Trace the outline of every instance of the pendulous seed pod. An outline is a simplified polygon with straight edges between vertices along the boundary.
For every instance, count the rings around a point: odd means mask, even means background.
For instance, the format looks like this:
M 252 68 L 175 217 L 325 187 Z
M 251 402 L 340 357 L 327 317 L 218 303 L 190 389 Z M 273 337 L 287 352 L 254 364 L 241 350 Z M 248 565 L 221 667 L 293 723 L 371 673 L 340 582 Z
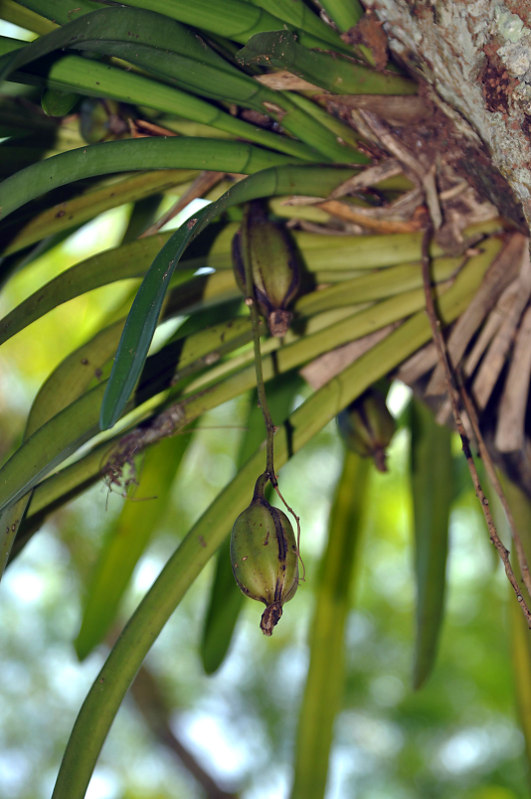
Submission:
M 386 450 L 396 430 L 396 424 L 394 418 L 388 410 L 384 397 L 378 390 L 370 388 L 337 415 L 337 422 L 340 433 L 347 447 L 363 457 L 372 457 L 378 470 L 383 472 L 387 470 L 386 461 Z
M 87 98 L 82 101 L 80 108 L 79 120 L 81 136 L 89 143 L 97 143 L 105 140 L 122 138 L 130 129 L 123 106 L 111 99 L 99 99 Z
M 235 276 L 240 290 L 246 296 L 245 259 L 249 259 L 253 282 L 254 297 L 262 314 L 266 319 L 272 336 L 282 337 L 286 334 L 293 315 L 288 307 L 298 293 L 300 286 L 300 270 L 293 247 L 284 228 L 271 221 L 267 216 L 260 202 L 255 201 L 247 204 L 240 230 L 233 238 L 232 251 Z
M 282 613 L 283 604 L 292 599 L 297 589 L 299 580 L 298 563 L 298 550 L 293 528 L 287 516 L 280 510 L 270 505 L 263 493 L 269 478 L 267 474 L 263 474 L 257 479 L 251 504 L 236 519 L 231 535 L 230 550 L 232 568 L 235 579 L 242 592 L 251 598 L 264 603 L 266 608 L 261 618 L 260 626 L 264 634 L 270 636 Z

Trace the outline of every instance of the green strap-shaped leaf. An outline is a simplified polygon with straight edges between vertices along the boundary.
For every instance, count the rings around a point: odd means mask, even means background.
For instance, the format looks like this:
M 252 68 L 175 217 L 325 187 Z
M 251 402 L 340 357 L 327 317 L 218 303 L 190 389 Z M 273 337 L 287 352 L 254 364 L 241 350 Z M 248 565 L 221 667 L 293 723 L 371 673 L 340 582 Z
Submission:
M 99 214 L 112 208 L 147 197 L 156 192 L 164 191 L 192 180 L 198 174 L 194 170 L 163 170 L 132 175 L 122 180 L 99 186 L 34 215 L 9 241 L 3 251 L 3 255 L 9 255 L 43 239 L 72 229 L 94 218 Z
M 0 510 L 18 499 L 35 486 L 37 482 L 97 432 L 95 425 L 107 380 L 102 382 L 84 393 L 64 408 L 59 393 L 46 391 L 46 396 L 57 397 L 57 407 L 54 415 L 30 435 L 20 448 L 14 453 L 0 471 L 0 493 L 4 493 L 5 503 L 0 498 Z M 209 361 L 208 354 L 213 352 L 217 357 L 248 342 L 251 336 L 249 320 L 244 316 L 198 332 L 178 348 L 170 344 L 150 359 L 146 365 L 147 376 L 141 392 L 128 402 L 128 410 L 132 410 L 166 387 L 178 368 L 178 378 L 205 368 Z M 214 407 L 226 398 L 227 388 L 223 381 L 209 392 L 203 392 L 198 396 L 196 410 L 190 397 L 183 415 L 183 425 L 195 419 L 209 406 Z M 244 370 L 241 376 L 235 376 L 229 383 L 229 396 L 235 396 L 252 386 L 252 376 Z M 49 380 L 56 383 L 69 379 L 68 366 L 77 355 L 73 354 L 59 365 Z M 107 347 L 117 329 L 112 326 L 94 338 L 85 348 L 94 347 L 94 359 L 102 337 Z M 45 406 L 41 413 L 45 419 L 50 413 Z M 75 382 L 71 389 L 75 395 L 77 389 Z M 88 364 L 88 375 L 93 374 Z
M 253 34 L 262 30 L 279 30 L 282 26 L 282 22 L 288 22 L 301 33 L 301 39 L 305 45 L 312 47 L 322 47 L 325 43 L 337 50 L 349 52 L 349 47 L 342 41 L 334 30 L 320 19 L 314 12 L 301 3 L 287 3 L 283 0 L 253 0 L 253 4 L 264 10 L 257 14 L 255 9 L 249 9 L 249 3 L 241 0 L 205 0 L 195 3 L 190 3 L 183 0 L 138 0 L 138 2 L 127 2 L 126 5 L 147 9 L 229 38 L 244 42 Z M 82 0 L 76 3 L 73 9 L 70 0 L 21 0 L 21 5 L 61 24 L 69 22 L 77 16 L 89 13 L 103 6 L 103 4 Z M 30 26 L 30 29 L 39 33 L 44 32 Z
M 196 57 L 200 62 L 216 65 L 223 70 L 225 64 L 227 72 L 231 71 L 230 65 L 219 56 L 215 55 L 211 48 L 205 47 L 203 53 L 201 46 L 188 29 L 176 22 L 172 22 L 152 12 L 133 9 L 103 7 L 64 22 L 62 26 L 41 37 L 10 55 L 3 57 L 0 63 L 0 81 L 4 80 L 13 72 L 40 58 L 60 49 L 73 48 L 91 50 L 91 45 L 115 36 L 117 41 L 127 41 L 127 28 L 130 35 L 136 38 L 140 29 L 144 28 L 139 43 L 157 47 L 167 43 L 165 27 L 169 26 L 175 39 L 174 43 L 169 48 L 169 52 L 179 52 L 192 58 Z M 160 29 L 157 35 L 156 26 Z
M 71 465 L 65 468 L 36 486 L 32 494 L 28 515 L 23 521 L 23 528 L 15 543 L 17 553 L 32 533 L 40 527 L 44 518 L 51 512 L 79 494 L 83 489 L 89 487 L 100 477 L 101 467 L 109 448 L 113 445 L 113 438 L 110 441 L 97 446 Z M 178 331 L 188 334 L 201 331 L 199 338 L 204 339 L 206 335 L 203 322 L 199 318 L 201 314 L 195 313 Z M 77 370 L 82 358 L 72 354 L 59 365 L 58 369 L 68 369 L 67 363 L 71 361 Z M 245 385 L 251 386 L 254 378 L 254 371 L 252 367 L 246 371 Z M 240 392 L 236 384 L 231 392 L 222 394 L 220 402 Z M 296 357 L 285 363 L 287 369 L 298 362 Z M 353 336 L 357 335 L 356 323 L 351 323 L 350 331 Z M 218 368 L 214 381 L 222 378 L 223 374 Z M 234 333 L 234 322 L 229 322 L 230 332 Z M 195 346 L 189 348 L 196 357 L 198 353 Z M 309 322 L 307 330 L 311 333 L 314 325 Z M 213 407 L 218 402 L 211 394 Z M 209 278 L 209 284 L 217 276 L 212 274 Z M 52 387 L 53 377 L 45 384 Z M 227 332 L 222 338 L 227 344 Z M 248 362 L 252 361 L 252 353 L 247 358 Z M 212 317 L 212 310 L 208 309 L 208 314 Z M 224 310 L 222 319 L 226 319 L 226 314 Z M 302 355 L 299 348 L 299 362 Z M 181 358 L 186 356 L 183 350 Z M 180 373 L 186 372 L 186 366 Z M 83 364 L 82 372 L 87 367 Z M 234 345 L 238 345 L 237 338 Z M 38 418 L 34 417 L 36 424 Z M 80 416 L 79 423 L 83 421 Z M 203 353 L 205 350 L 203 341 Z M 232 377 L 230 382 L 234 384 Z M 270 364 L 268 359 L 266 365 Z M 274 370 L 270 369 L 272 375 Z
M 76 0 L 74 6 L 70 0 L 19 0 L 21 5 L 57 23 L 62 24 L 69 22 L 79 16 L 93 12 L 94 10 L 102 7 L 104 3 L 94 2 L 91 0 Z
M 196 169 L 249 174 L 277 165 L 293 163 L 293 159 L 283 155 L 266 151 L 248 144 L 230 141 L 179 137 L 165 139 L 150 137 L 148 138 L 106 142 L 79 148 L 52 157 L 23 169 L 0 183 L 0 220 L 26 203 L 52 189 L 86 178 L 123 172 L 142 171 L 153 169 Z
M 289 95 L 291 105 L 296 107 L 294 111 L 288 110 L 279 121 L 285 129 L 290 131 L 313 146 L 326 156 L 326 160 L 341 163 L 354 163 L 363 164 L 368 163 L 368 159 L 357 149 L 361 137 L 358 132 L 338 118 L 334 116 L 308 97 L 292 91 Z M 336 139 L 336 147 L 331 145 L 331 139 Z M 287 91 L 284 96 L 288 96 Z
M 47 422 L 57 413 L 79 398 L 86 390 L 108 376 L 110 369 L 109 363 L 116 349 L 125 321 L 125 316 L 102 328 L 87 342 L 65 357 L 52 372 L 40 388 L 29 413 L 25 433 L 26 438 Z M 197 363 L 196 370 L 202 366 L 201 359 L 215 348 L 219 356 L 230 348 L 236 348 L 249 339 L 249 325 L 241 318 L 227 320 L 217 327 L 208 327 L 189 337 L 169 354 L 165 354 L 165 348 L 160 352 L 159 360 L 171 361 L 172 368 L 178 369 L 179 373 L 190 373 L 190 368 Z M 179 292 L 178 283 L 186 283 L 194 273 L 181 271 L 173 291 L 178 297 L 171 296 L 165 311 L 166 318 L 181 310 L 186 311 L 185 300 L 191 294 L 185 290 Z M 204 276 L 201 283 L 219 283 L 223 290 L 227 275 L 223 274 L 220 281 L 217 275 Z M 170 342 L 180 339 L 179 332 Z
M 202 633 L 200 645 L 200 655 L 205 674 L 210 675 L 217 671 L 224 661 L 230 647 L 237 621 L 243 605 L 244 597 L 235 582 L 230 562 L 230 538 L 226 538 L 221 545 L 215 556 L 215 566 Z
M 207 674 L 212 674 L 221 666 L 229 649 L 236 623 L 242 606 L 243 596 L 235 582 L 230 561 L 230 537 L 226 537 L 216 556 L 216 565 L 204 622 L 200 646 L 200 653 L 204 669 Z M 301 380 L 297 374 L 290 373 L 277 378 L 268 385 L 268 403 L 273 420 L 277 425 L 288 416 L 293 405 L 296 392 L 300 390 Z M 237 466 L 241 467 L 258 448 L 264 440 L 265 432 L 262 413 L 257 401 L 256 390 L 250 394 L 250 400 L 246 424 L 246 429 L 237 458 Z
M 397 295 L 422 286 L 422 275 L 419 268 L 419 263 L 390 266 L 384 270 L 372 271 L 365 275 L 359 275 L 349 280 L 344 280 L 320 291 L 301 297 L 297 304 L 297 311 L 302 314 L 313 313 L 350 304 L 354 296 L 359 303 L 377 300 L 387 297 Z M 442 258 L 433 260 L 432 282 L 438 283 L 446 280 L 456 273 L 464 258 Z
M 257 34 L 237 53 L 237 60 L 246 66 L 258 65 L 276 69 L 284 69 L 334 94 L 371 94 L 386 95 L 415 94 L 418 90 L 417 84 L 409 79 L 395 74 L 379 73 L 368 67 L 359 65 L 335 53 L 331 54 L 312 51 L 300 44 L 296 35 L 290 31 L 277 31 Z
M 414 562 L 416 593 L 416 633 L 413 672 L 413 685 L 417 690 L 425 682 L 434 665 L 443 617 L 446 582 L 446 569 L 450 508 L 454 492 L 450 430 L 435 423 L 430 409 L 414 399 L 411 404 L 411 480 L 414 532 Z
M 164 195 L 161 192 L 152 194 L 134 202 L 128 216 L 127 225 L 121 240 L 121 247 L 136 241 L 146 230 L 156 223 L 160 210 L 161 203 Z
M 78 715 L 64 756 L 52 799 L 82 799 L 109 729 L 130 684 L 148 651 L 189 587 L 227 535 L 226 519 L 235 519 L 248 502 L 249 491 L 263 468 L 263 454 L 260 450 L 221 493 L 191 530 L 165 567 L 123 631 L 97 677 Z M 291 415 L 288 431 L 284 426 L 277 433 L 275 444 L 276 463 L 279 468 L 343 408 L 379 378 L 386 374 L 401 360 L 431 337 L 431 329 L 423 311 L 413 317 L 319 390 Z M 458 280 L 440 300 L 439 307 L 444 321 L 449 322 L 460 303 L 464 291 Z
M 345 175 L 345 170 L 321 169 L 310 169 L 286 167 L 282 170 L 265 170 L 257 175 L 254 180 L 244 180 L 232 187 L 217 201 L 202 210 L 178 230 L 165 245 L 155 259 L 136 296 L 126 323 L 102 406 L 100 421 L 101 428 L 106 429 L 113 426 L 120 416 L 142 369 L 157 323 L 159 314 L 171 276 L 187 245 L 194 238 L 218 215 L 233 205 L 259 197 L 287 193 L 290 187 L 297 186 L 298 193 L 328 193 L 332 183 L 336 185 Z
M 354 27 L 364 14 L 364 10 L 359 1 L 360 0 L 351 0 L 347 3 L 342 0 L 320 0 L 320 4 L 330 18 L 338 27 L 341 32 L 345 32 Z
M 91 290 L 115 281 L 144 276 L 151 262 L 173 233 L 171 231 L 158 234 L 98 253 L 66 270 L 36 291 L 0 320 L 0 344 L 60 304 Z M 381 236 L 342 236 L 323 242 L 324 236 L 295 230 L 293 235 L 303 255 L 306 268 L 312 272 L 345 268 L 355 264 L 357 270 L 372 270 L 376 267 L 390 267 L 420 255 L 420 237 L 416 234 L 400 234 Z M 386 275 L 377 274 L 351 280 L 358 300 L 382 298 L 383 283 L 389 286 L 388 295 L 420 285 L 420 267 L 417 263 L 403 266 L 394 272 L 390 269 Z M 231 268 L 232 260 L 230 243 L 238 225 L 230 223 L 210 241 L 208 249 L 179 263 L 178 270 L 206 266 L 218 269 Z M 305 315 L 316 313 L 326 308 L 351 303 L 350 293 L 344 283 L 301 297 L 297 311 Z M 434 258 L 434 276 L 437 281 L 447 279 L 462 259 Z M 432 253 L 434 257 L 440 252 L 440 248 L 434 247 Z
M 31 499 L 22 532 L 27 528 L 33 531 L 39 528 L 46 516 L 54 510 L 70 501 L 96 482 L 101 479 L 101 468 L 113 446 L 119 439 L 123 433 L 121 432 L 114 437 L 96 445 L 77 460 L 47 478 L 37 485 L 32 494 Z
M 222 99 L 222 85 L 226 86 L 226 99 L 252 101 L 253 96 L 263 94 L 263 88 L 220 56 L 183 25 L 151 11 L 121 7 L 117 8 L 104 8 L 70 22 L 10 55 L 2 58 L 3 65 L 0 70 L 0 81 L 33 61 L 57 50 L 66 48 L 87 50 L 126 58 L 149 69 L 167 75 L 175 75 L 185 87 L 200 90 L 204 85 L 204 93 Z
M 322 270 L 321 255 L 323 250 L 328 254 L 329 270 L 346 271 L 368 269 L 406 263 L 410 261 L 420 261 L 422 233 L 406 233 L 387 235 L 370 235 L 346 237 L 326 237 L 319 233 L 295 232 L 297 244 L 305 258 L 308 268 L 312 271 Z M 490 220 L 489 222 L 469 227 L 464 232 L 465 237 L 501 232 L 499 220 Z M 437 243 L 433 242 L 430 251 L 430 256 L 434 258 L 444 255 L 444 251 Z M 320 259 L 317 266 L 314 259 Z
M 127 244 L 98 253 L 66 270 L 32 294 L 0 320 L 0 344 L 14 335 L 61 304 L 94 289 L 117 281 L 143 277 L 156 254 L 174 233 L 170 231 L 133 241 Z M 178 271 L 185 275 L 202 266 L 220 267 L 228 267 L 231 261 L 230 250 L 226 248 L 224 241 L 215 239 L 205 256 L 180 261 Z M 201 293 L 201 288 L 196 293 L 188 292 L 191 301 L 196 302 Z M 210 282 L 203 279 L 190 281 L 203 287 Z
M 0 580 L 5 569 L 12 551 L 13 544 L 21 526 L 31 498 L 31 492 L 22 498 L 0 511 Z
M 187 24 L 239 42 L 245 42 L 252 36 L 260 32 L 278 30 L 286 27 L 281 20 L 291 23 L 289 11 L 278 18 L 275 14 L 275 10 L 265 3 L 250 3 L 243 0 L 195 0 L 192 4 L 186 0 L 126 0 L 126 5 L 152 10 Z M 345 45 L 338 36 L 305 7 L 305 13 L 295 11 L 297 31 L 303 45 L 310 47 L 336 46 L 341 50 L 345 50 Z M 285 3 L 284 5 L 300 6 L 300 3 Z
M 310 626 L 310 659 L 298 723 L 291 799 L 322 799 L 325 795 L 328 768 L 335 718 L 341 707 L 344 687 L 345 627 L 350 606 L 352 578 L 356 565 L 360 536 L 363 530 L 364 516 L 367 505 L 367 479 L 369 474 L 370 462 L 345 449 L 342 471 L 337 484 L 330 517 L 327 546 L 323 559 L 315 599 L 315 607 Z
M 281 20 L 289 23 L 298 31 L 305 31 L 312 34 L 323 42 L 327 42 L 328 46 L 339 52 L 344 52 L 352 54 L 352 48 L 346 45 L 334 29 L 328 25 L 311 9 L 302 2 L 287 3 L 283 0 L 250 0 L 252 4 L 266 10 Z M 281 25 L 276 27 L 280 29 Z
M 23 28 L 25 28 L 38 34 L 43 35 L 54 29 L 55 25 L 45 17 L 24 7 L 23 3 L 14 2 L 14 0 L 5 0 L 2 4 L 2 18 L 6 21 Z
M 513 669 L 515 677 L 516 701 L 518 716 L 525 743 L 525 751 L 528 767 L 531 766 L 531 645 L 528 627 L 514 599 L 512 592 L 510 599 L 512 635 L 512 653 Z

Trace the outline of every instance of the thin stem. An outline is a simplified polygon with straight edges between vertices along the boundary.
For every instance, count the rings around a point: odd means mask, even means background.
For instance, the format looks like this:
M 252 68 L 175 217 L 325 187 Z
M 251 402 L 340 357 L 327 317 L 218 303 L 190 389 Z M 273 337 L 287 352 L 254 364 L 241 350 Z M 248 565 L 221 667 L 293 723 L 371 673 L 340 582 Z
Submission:
M 286 501 L 281 492 L 277 482 L 274 486 L 276 492 L 287 510 L 294 518 L 296 525 L 297 532 L 296 537 L 297 555 L 301 565 L 302 571 L 302 575 L 299 579 L 299 582 L 305 582 L 306 576 L 306 570 L 304 561 L 301 554 L 300 543 L 301 529 L 300 522 L 300 518 Z
M 262 324 L 257 307 L 254 292 L 254 284 L 252 270 L 252 256 L 250 251 L 249 238 L 246 233 L 241 237 L 242 243 L 242 255 L 245 274 L 245 287 L 246 295 L 245 302 L 249 309 L 251 318 L 257 390 L 259 404 L 263 415 L 266 432 L 266 472 L 272 485 L 276 488 L 278 484 L 274 467 L 274 437 L 276 430 L 268 406 L 263 375 L 260 345 L 260 329 Z M 250 207 L 247 205 L 244 216 L 243 226 L 244 230 L 249 223 Z
M 523 582 L 531 598 L 531 579 L 529 567 L 520 535 L 511 510 L 495 469 L 494 464 L 486 446 L 480 429 L 476 409 L 463 383 L 460 381 L 459 388 L 462 399 L 469 418 L 474 435 L 478 443 L 481 458 L 484 463 L 487 474 L 504 510 L 510 529 Z
M 459 408 L 459 394 L 457 389 L 452 366 L 449 359 L 436 310 L 430 283 L 430 258 L 429 249 L 432 236 L 432 227 L 428 226 L 425 231 L 422 243 L 422 255 L 421 259 L 426 309 L 432 331 L 433 338 L 444 373 L 453 416 L 456 427 L 461 439 L 462 447 L 472 479 L 476 494 L 480 503 L 486 522 L 490 538 L 498 553 L 503 563 L 507 577 L 514 591 L 519 604 L 531 629 L 531 612 L 523 596 L 511 565 L 509 557 L 509 552 L 500 539 L 490 511 L 488 500 L 483 491 Z

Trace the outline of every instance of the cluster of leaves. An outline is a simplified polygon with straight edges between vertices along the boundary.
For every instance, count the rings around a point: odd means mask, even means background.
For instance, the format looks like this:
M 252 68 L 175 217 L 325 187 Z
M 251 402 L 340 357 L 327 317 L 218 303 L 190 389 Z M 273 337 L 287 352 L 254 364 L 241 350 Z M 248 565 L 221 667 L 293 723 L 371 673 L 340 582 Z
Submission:
M 140 503 L 127 503 L 113 534 L 107 541 L 89 592 L 76 648 L 82 658 L 103 640 L 116 615 L 135 566 L 151 537 L 189 439 L 168 438 L 223 402 L 254 390 L 255 380 L 251 326 L 232 272 L 231 241 L 238 227 L 241 204 L 256 198 L 327 197 L 368 163 L 371 150 L 356 131 L 315 102 L 320 93 L 412 94 L 416 85 L 394 71 L 374 71 L 370 50 L 350 46 L 337 32 L 355 26 L 362 13 L 357 3 L 323 2 L 337 29 L 327 26 L 310 5 L 260 0 L 207 0 L 195 3 L 137 0 L 114 7 L 82 0 L 72 9 L 68 0 L 7 2 L 4 18 L 40 35 L 31 43 L 0 37 L 0 79 L 37 88 L 47 119 L 29 102 L 2 98 L 3 169 L 7 177 L 0 186 L 0 217 L 4 280 L 106 209 L 133 202 L 128 230 L 121 245 L 75 264 L 14 308 L 0 323 L 0 343 L 63 303 L 97 287 L 132 278 L 142 280 L 131 306 L 113 312 L 94 335 L 59 364 L 39 390 L 28 417 L 22 443 L 12 453 L 0 471 L 0 519 L 2 567 L 19 552 L 47 515 L 100 479 L 122 486 L 144 450 L 143 490 L 157 494 L 159 511 Z M 328 215 L 306 203 L 307 218 L 315 225 L 292 233 L 306 277 L 306 291 L 294 304 L 295 324 L 283 339 L 266 338 L 263 347 L 263 370 L 278 431 L 275 440 L 276 466 L 281 467 L 339 412 L 431 338 L 420 271 L 421 233 L 325 236 Z M 233 586 L 224 545 L 232 522 L 248 503 L 255 478 L 263 470 L 262 430 L 251 407 L 237 474 L 190 529 L 116 642 L 81 710 L 65 754 L 53 797 L 82 797 L 108 729 L 139 666 L 171 614 L 210 558 L 221 548 L 201 649 L 206 671 L 215 671 L 226 653 L 242 601 Z M 348 452 L 337 489 L 311 647 L 313 655 L 303 707 L 293 796 L 324 793 L 333 722 L 340 702 L 345 622 L 367 464 Z M 448 525 L 450 438 L 417 409 L 412 426 L 418 604 L 415 683 L 420 686 L 432 667 L 442 613 Z M 433 244 L 433 280 L 441 321 L 449 324 L 465 310 L 502 243 L 488 237 L 480 250 L 465 257 L 449 257 Z M 301 380 L 296 371 L 319 356 L 380 329 L 387 335 L 324 384 L 293 411 Z M 161 196 L 168 192 L 212 201 L 176 231 L 139 236 L 156 221 Z M 310 86 L 306 91 L 275 90 L 264 78 L 270 69 L 288 71 Z M 378 198 L 388 202 L 411 185 L 403 179 L 378 181 Z M 220 174 L 215 187 L 199 191 L 205 171 Z M 370 206 L 369 195 L 352 198 L 353 205 Z M 180 320 L 168 336 L 161 322 Z M 289 209 L 277 202 L 276 214 L 290 216 Z M 350 488 L 355 479 L 361 490 L 354 496 Z M 434 451 L 439 475 L 431 469 Z M 500 223 L 487 223 L 486 234 Z

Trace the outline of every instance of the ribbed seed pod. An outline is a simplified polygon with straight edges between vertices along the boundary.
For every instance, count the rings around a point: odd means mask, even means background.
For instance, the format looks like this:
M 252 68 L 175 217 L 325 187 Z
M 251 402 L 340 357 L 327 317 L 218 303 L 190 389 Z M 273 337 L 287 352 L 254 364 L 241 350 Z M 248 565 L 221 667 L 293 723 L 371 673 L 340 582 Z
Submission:
M 247 205 L 240 230 L 233 239 L 232 251 L 235 276 L 242 293 L 246 296 L 245 259 L 249 259 L 253 281 L 254 297 L 262 314 L 267 320 L 270 332 L 273 336 L 282 337 L 288 330 L 292 315 L 288 307 L 296 296 L 300 287 L 300 271 L 295 253 L 285 229 L 269 220 L 260 202 L 254 201 Z
M 232 531 L 230 548 L 233 573 L 237 583 L 243 593 L 251 598 L 264 603 L 267 607 L 261 618 L 260 626 L 264 634 L 270 636 L 282 613 L 283 604 L 293 598 L 298 586 L 298 551 L 293 528 L 287 516 L 280 510 L 270 505 L 264 495 L 264 490 L 269 478 L 264 473 L 257 479 L 251 504 L 237 518 Z
M 387 407 L 384 396 L 377 390 L 371 388 L 366 391 L 337 416 L 338 428 L 347 447 L 363 457 L 372 457 L 378 470 L 386 472 L 386 450 L 396 430 L 396 422 Z

